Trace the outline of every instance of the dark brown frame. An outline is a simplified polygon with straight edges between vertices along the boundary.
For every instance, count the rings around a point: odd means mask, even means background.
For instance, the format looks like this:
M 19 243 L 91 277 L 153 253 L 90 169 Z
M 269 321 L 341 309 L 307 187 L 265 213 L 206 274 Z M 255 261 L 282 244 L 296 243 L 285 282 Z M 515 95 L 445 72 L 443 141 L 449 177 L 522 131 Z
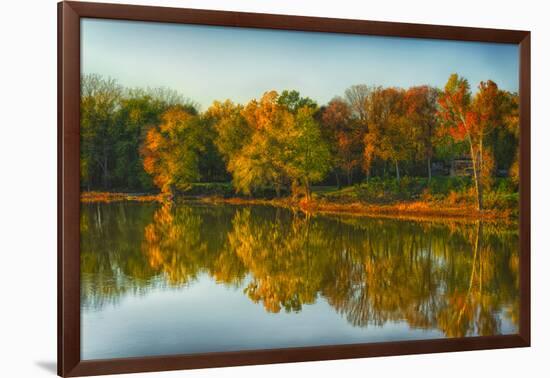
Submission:
M 354 20 L 173 8 L 74 2 L 60 2 L 58 6 L 58 375 L 63 376 L 78 376 L 259 364 L 443 352 L 530 346 L 530 31 L 520 31 Z M 520 67 L 519 71 L 520 119 L 520 321 L 518 334 L 510 335 L 327 346 L 196 354 L 100 360 L 80 360 L 80 277 L 79 246 L 79 111 L 80 86 L 80 18 L 96 18 L 275 29 L 453 40 L 518 44 Z

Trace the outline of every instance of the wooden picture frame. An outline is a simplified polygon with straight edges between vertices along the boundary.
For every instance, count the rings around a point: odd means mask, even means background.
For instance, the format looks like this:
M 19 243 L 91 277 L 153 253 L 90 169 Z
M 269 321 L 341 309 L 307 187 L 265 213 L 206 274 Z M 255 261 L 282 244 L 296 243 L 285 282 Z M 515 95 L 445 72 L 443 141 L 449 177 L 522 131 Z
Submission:
M 522 31 L 337 19 L 190 9 L 75 2 L 60 2 L 58 6 L 58 375 L 63 376 L 78 376 L 245 365 L 369 357 L 530 346 L 530 32 Z M 153 357 L 100 360 L 80 360 L 80 346 L 79 197 L 80 193 L 79 174 L 80 18 L 102 18 L 107 19 L 273 29 L 451 40 L 519 44 L 520 144 L 520 309 L 519 333 L 514 335 L 485 336 L 428 340 L 292 348 Z

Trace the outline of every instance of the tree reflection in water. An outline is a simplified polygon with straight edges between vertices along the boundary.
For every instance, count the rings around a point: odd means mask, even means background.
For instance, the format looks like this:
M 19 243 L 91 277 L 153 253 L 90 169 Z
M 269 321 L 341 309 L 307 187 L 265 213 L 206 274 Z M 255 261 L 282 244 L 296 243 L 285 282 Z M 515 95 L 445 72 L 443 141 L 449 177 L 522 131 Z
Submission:
M 271 313 L 301 311 L 303 305 L 314 304 L 321 296 L 352 325 L 360 327 L 371 325 L 381 326 L 390 321 L 405 321 L 413 328 L 441 330 L 446 336 L 493 335 L 501 332 L 501 320 L 506 316 L 517 329 L 519 306 L 519 264 L 517 227 L 478 223 L 417 222 L 338 216 L 318 216 L 293 212 L 286 209 L 260 206 L 240 207 L 181 203 L 164 205 L 120 203 L 83 205 L 81 223 L 82 307 L 94 309 L 116 300 L 126 292 L 141 293 L 156 287 L 177 287 L 190 284 L 202 274 L 207 274 L 221 284 L 243 289 L 244 294 Z

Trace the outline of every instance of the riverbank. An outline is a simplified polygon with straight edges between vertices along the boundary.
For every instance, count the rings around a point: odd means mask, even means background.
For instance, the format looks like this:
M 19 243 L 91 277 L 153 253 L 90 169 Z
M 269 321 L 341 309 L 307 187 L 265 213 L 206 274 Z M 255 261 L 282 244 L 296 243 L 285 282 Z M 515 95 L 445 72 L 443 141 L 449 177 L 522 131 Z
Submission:
M 162 202 L 168 198 L 164 195 L 159 194 L 139 193 L 129 193 L 107 192 L 98 192 L 93 191 L 89 192 L 81 192 L 80 197 L 80 201 L 83 203 L 105 203 L 125 201 L 146 202 L 150 202 L 155 201 Z
M 504 210 L 486 210 L 480 211 L 472 206 L 454 206 L 439 207 L 434 204 L 420 201 L 413 201 L 390 204 L 367 204 L 358 202 L 342 204 L 316 200 L 304 201 L 294 201 L 289 198 L 269 199 L 228 198 L 214 197 L 201 197 L 201 201 L 209 203 L 220 203 L 236 205 L 265 205 L 289 208 L 310 213 L 333 214 L 343 214 L 347 215 L 414 220 L 435 220 L 440 219 L 457 221 L 461 220 L 468 221 L 482 220 L 487 221 L 513 221 L 510 211 Z
M 470 204 L 457 205 L 453 206 L 445 203 L 430 202 L 419 200 L 380 204 L 375 203 L 353 202 L 340 203 L 335 201 L 330 201 L 326 197 L 316 198 L 309 200 L 295 200 L 289 197 L 268 199 L 254 198 L 213 196 L 209 195 L 204 196 L 197 195 L 179 197 L 183 200 L 190 200 L 216 204 L 247 205 L 263 205 L 281 207 L 308 213 L 331 214 L 341 214 L 382 218 L 392 218 L 412 220 L 435 220 L 439 219 L 455 221 L 459 220 L 468 221 L 482 220 L 487 221 L 512 221 L 514 217 L 511 211 L 507 209 L 491 209 L 480 211 Z M 81 203 L 107 203 L 124 201 L 137 202 L 162 202 L 170 200 L 166 195 L 158 194 L 123 193 L 99 192 L 82 192 L 81 197 Z

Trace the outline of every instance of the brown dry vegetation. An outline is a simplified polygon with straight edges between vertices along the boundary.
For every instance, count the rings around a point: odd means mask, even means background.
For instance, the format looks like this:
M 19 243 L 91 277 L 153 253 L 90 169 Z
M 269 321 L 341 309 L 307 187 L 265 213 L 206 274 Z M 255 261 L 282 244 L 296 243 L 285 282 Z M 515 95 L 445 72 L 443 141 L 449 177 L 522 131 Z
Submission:
M 268 205 L 295 209 L 310 213 L 339 214 L 413 220 L 452 220 L 475 221 L 479 220 L 492 221 L 512 221 L 509 210 L 490 210 L 478 211 L 474 205 L 464 206 L 444 206 L 422 201 L 414 201 L 389 204 L 366 204 L 358 202 L 342 204 L 329 202 L 325 200 L 295 201 L 290 198 L 278 199 L 259 199 L 239 198 L 205 197 L 200 200 L 211 203 L 223 203 L 237 205 Z
M 89 192 L 82 192 L 80 196 L 80 201 L 84 203 L 105 203 L 121 201 L 132 201 L 141 202 L 162 201 L 166 199 L 166 196 L 159 194 L 156 195 L 148 194 L 116 193 L 110 192 L 98 192 L 93 191 Z

